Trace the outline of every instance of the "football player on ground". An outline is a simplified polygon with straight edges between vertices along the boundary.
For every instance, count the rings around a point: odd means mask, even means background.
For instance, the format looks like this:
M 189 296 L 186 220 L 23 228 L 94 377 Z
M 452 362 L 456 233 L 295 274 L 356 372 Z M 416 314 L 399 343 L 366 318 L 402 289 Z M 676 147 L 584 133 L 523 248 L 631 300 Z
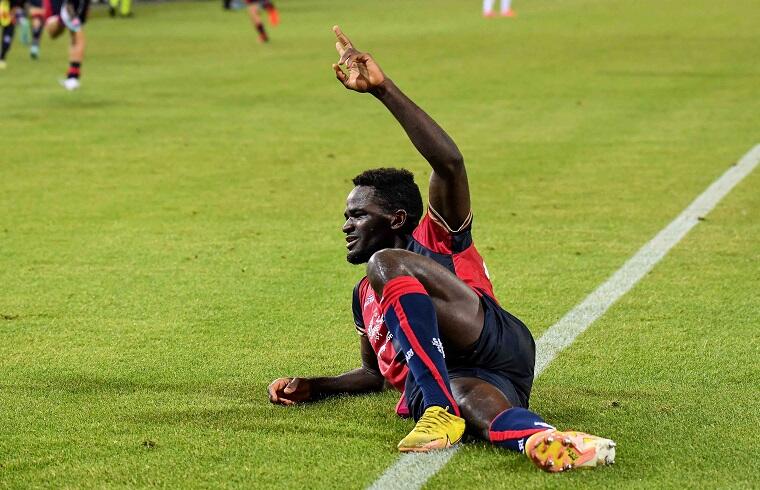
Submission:
M 71 39 L 69 50 L 69 67 L 65 79 L 60 81 L 61 85 L 70 91 L 80 88 L 80 74 L 86 46 L 84 28 L 89 8 L 90 0 L 44 0 L 46 8 L 51 14 L 47 19 L 46 29 L 53 40 L 61 35 L 65 30 L 69 31 Z
M 346 235 L 348 263 L 366 265 L 366 273 L 353 290 L 353 315 L 360 338 L 362 367 L 337 376 L 305 378 L 287 377 L 274 380 L 268 387 L 270 402 L 287 405 L 319 399 L 336 394 L 356 394 L 382 390 L 386 382 L 404 393 L 396 409 L 400 415 L 409 414 L 417 421 L 413 430 L 397 445 L 401 452 L 419 452 L 448 447 L 460 441 L 465 431 L 503 448 L 524 452 L 537 467 L 552 472 L 612 463 L 615 455 L 614 441 L 575 431 L 559 432 L 527 407 L 534 374 L 535 342 L 526 326 L 497 302 L 484 262 L 473 244 L 469 186 L 463 158 L 451 137 L 390 80 L 368 53 L 358 51 L 336 25 L 338 63 L 333 65 L 337 79 L 348 89 L 372 95 L 384 105 L 400 124 L 413 144 L 432 167 L 427 211 L 423 211 L 421 195 L 410 171 L 388 168 L 370 169 L 358 175 L 347 198 L 343 231 Z

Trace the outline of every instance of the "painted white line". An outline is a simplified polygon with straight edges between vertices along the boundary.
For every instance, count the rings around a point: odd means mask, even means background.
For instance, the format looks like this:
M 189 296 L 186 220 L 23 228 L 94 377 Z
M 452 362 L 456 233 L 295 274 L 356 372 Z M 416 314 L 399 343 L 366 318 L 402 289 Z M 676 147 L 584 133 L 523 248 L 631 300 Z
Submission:
M 544 334 L 536 343 L 536 362 L 534 378 L 538 377 L 560 352 L 566 348 L 583 332 L 625 294 L 645 275 L 698 223 L 699 219 L 707 215 L 728 192 L 755 169 L 760 161 L 760 145 L 757 145 L 715 181 L 676 218 L 641 249 L 605 282 L 549 329 Z M 373 490 L 418 490 L 449 461 L 460 447 L 449 450 L 429 453 L 412 453 L 402 455 L 396 463 L 385 471 L 369 488 Z
M 687 207 L 681 214 L 644 246 L 604 283 L 548 330 L 544 334 L 536 343 L 537 355 L 534 377 L 539 376 L 552 360 L 591 324 L 601 316 L 621 297 L 625 294 L 646 274 L 698 223 L 699 219 L 707 215 L 728 192 L 757 166 L 760 161 L 760 145 L 757 145 L 736 164 L 730 168 Z
M 371 490 L 396 490 L 419 489 L 446 464 L 453 455 L 458 451 L 461 446 L 456 446 L 446 450 L 423 453 L 404 453 L 394 465 L 387 469 L 383 475 L 368 488 Z

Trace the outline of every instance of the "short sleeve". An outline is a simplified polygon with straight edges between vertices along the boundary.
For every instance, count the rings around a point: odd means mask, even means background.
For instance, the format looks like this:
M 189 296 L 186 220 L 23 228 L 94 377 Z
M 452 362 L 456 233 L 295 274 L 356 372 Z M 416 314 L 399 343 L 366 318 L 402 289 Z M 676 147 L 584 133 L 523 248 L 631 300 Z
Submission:
M 360 288 L 363 280 L 358 282 L 355 286 L 353 290 L 352 307 L 354 321 L 357 331 L 361 335 L 366 335 L 365 326 L 363 320 L 362 309 L 362 305 L 360 295 Z
M 469 247 L 472 243 L 472 236 L 471 232 L 472 224 L 472 213 L 470 212 L 464 223 L 456 230 L 452 230 L 431 206 L 428 206 L 428 211 L 424 216 L 413 233 L 413 238 L 424 247 L 437 254 L 448 255 L 460 253 Z

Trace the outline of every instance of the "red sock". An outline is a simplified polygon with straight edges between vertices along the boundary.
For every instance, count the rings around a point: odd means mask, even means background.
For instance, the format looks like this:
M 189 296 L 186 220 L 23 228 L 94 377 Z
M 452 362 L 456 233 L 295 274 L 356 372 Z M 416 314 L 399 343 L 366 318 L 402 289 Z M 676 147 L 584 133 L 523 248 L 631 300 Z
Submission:
M 70 66 L 67 73 L 67 78 L 76 78 L 76 79 L 80 78 L 81 64 L 81 62 L 77 62 L 71 61 Z

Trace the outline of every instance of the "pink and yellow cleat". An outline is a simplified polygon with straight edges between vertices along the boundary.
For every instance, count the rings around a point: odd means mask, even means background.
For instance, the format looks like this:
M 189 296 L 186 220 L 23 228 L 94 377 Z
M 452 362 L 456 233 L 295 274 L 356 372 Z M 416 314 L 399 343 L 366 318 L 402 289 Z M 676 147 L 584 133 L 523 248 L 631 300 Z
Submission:
M 587 468 L 614 463 L 616 443 L 611 440 L 576 431 L 565 431 L 547 430 L 532 435 L 526 442 L 525 452 L 529 459 L 539 468 L 548 472 L 560 472 L 578 468 Z

